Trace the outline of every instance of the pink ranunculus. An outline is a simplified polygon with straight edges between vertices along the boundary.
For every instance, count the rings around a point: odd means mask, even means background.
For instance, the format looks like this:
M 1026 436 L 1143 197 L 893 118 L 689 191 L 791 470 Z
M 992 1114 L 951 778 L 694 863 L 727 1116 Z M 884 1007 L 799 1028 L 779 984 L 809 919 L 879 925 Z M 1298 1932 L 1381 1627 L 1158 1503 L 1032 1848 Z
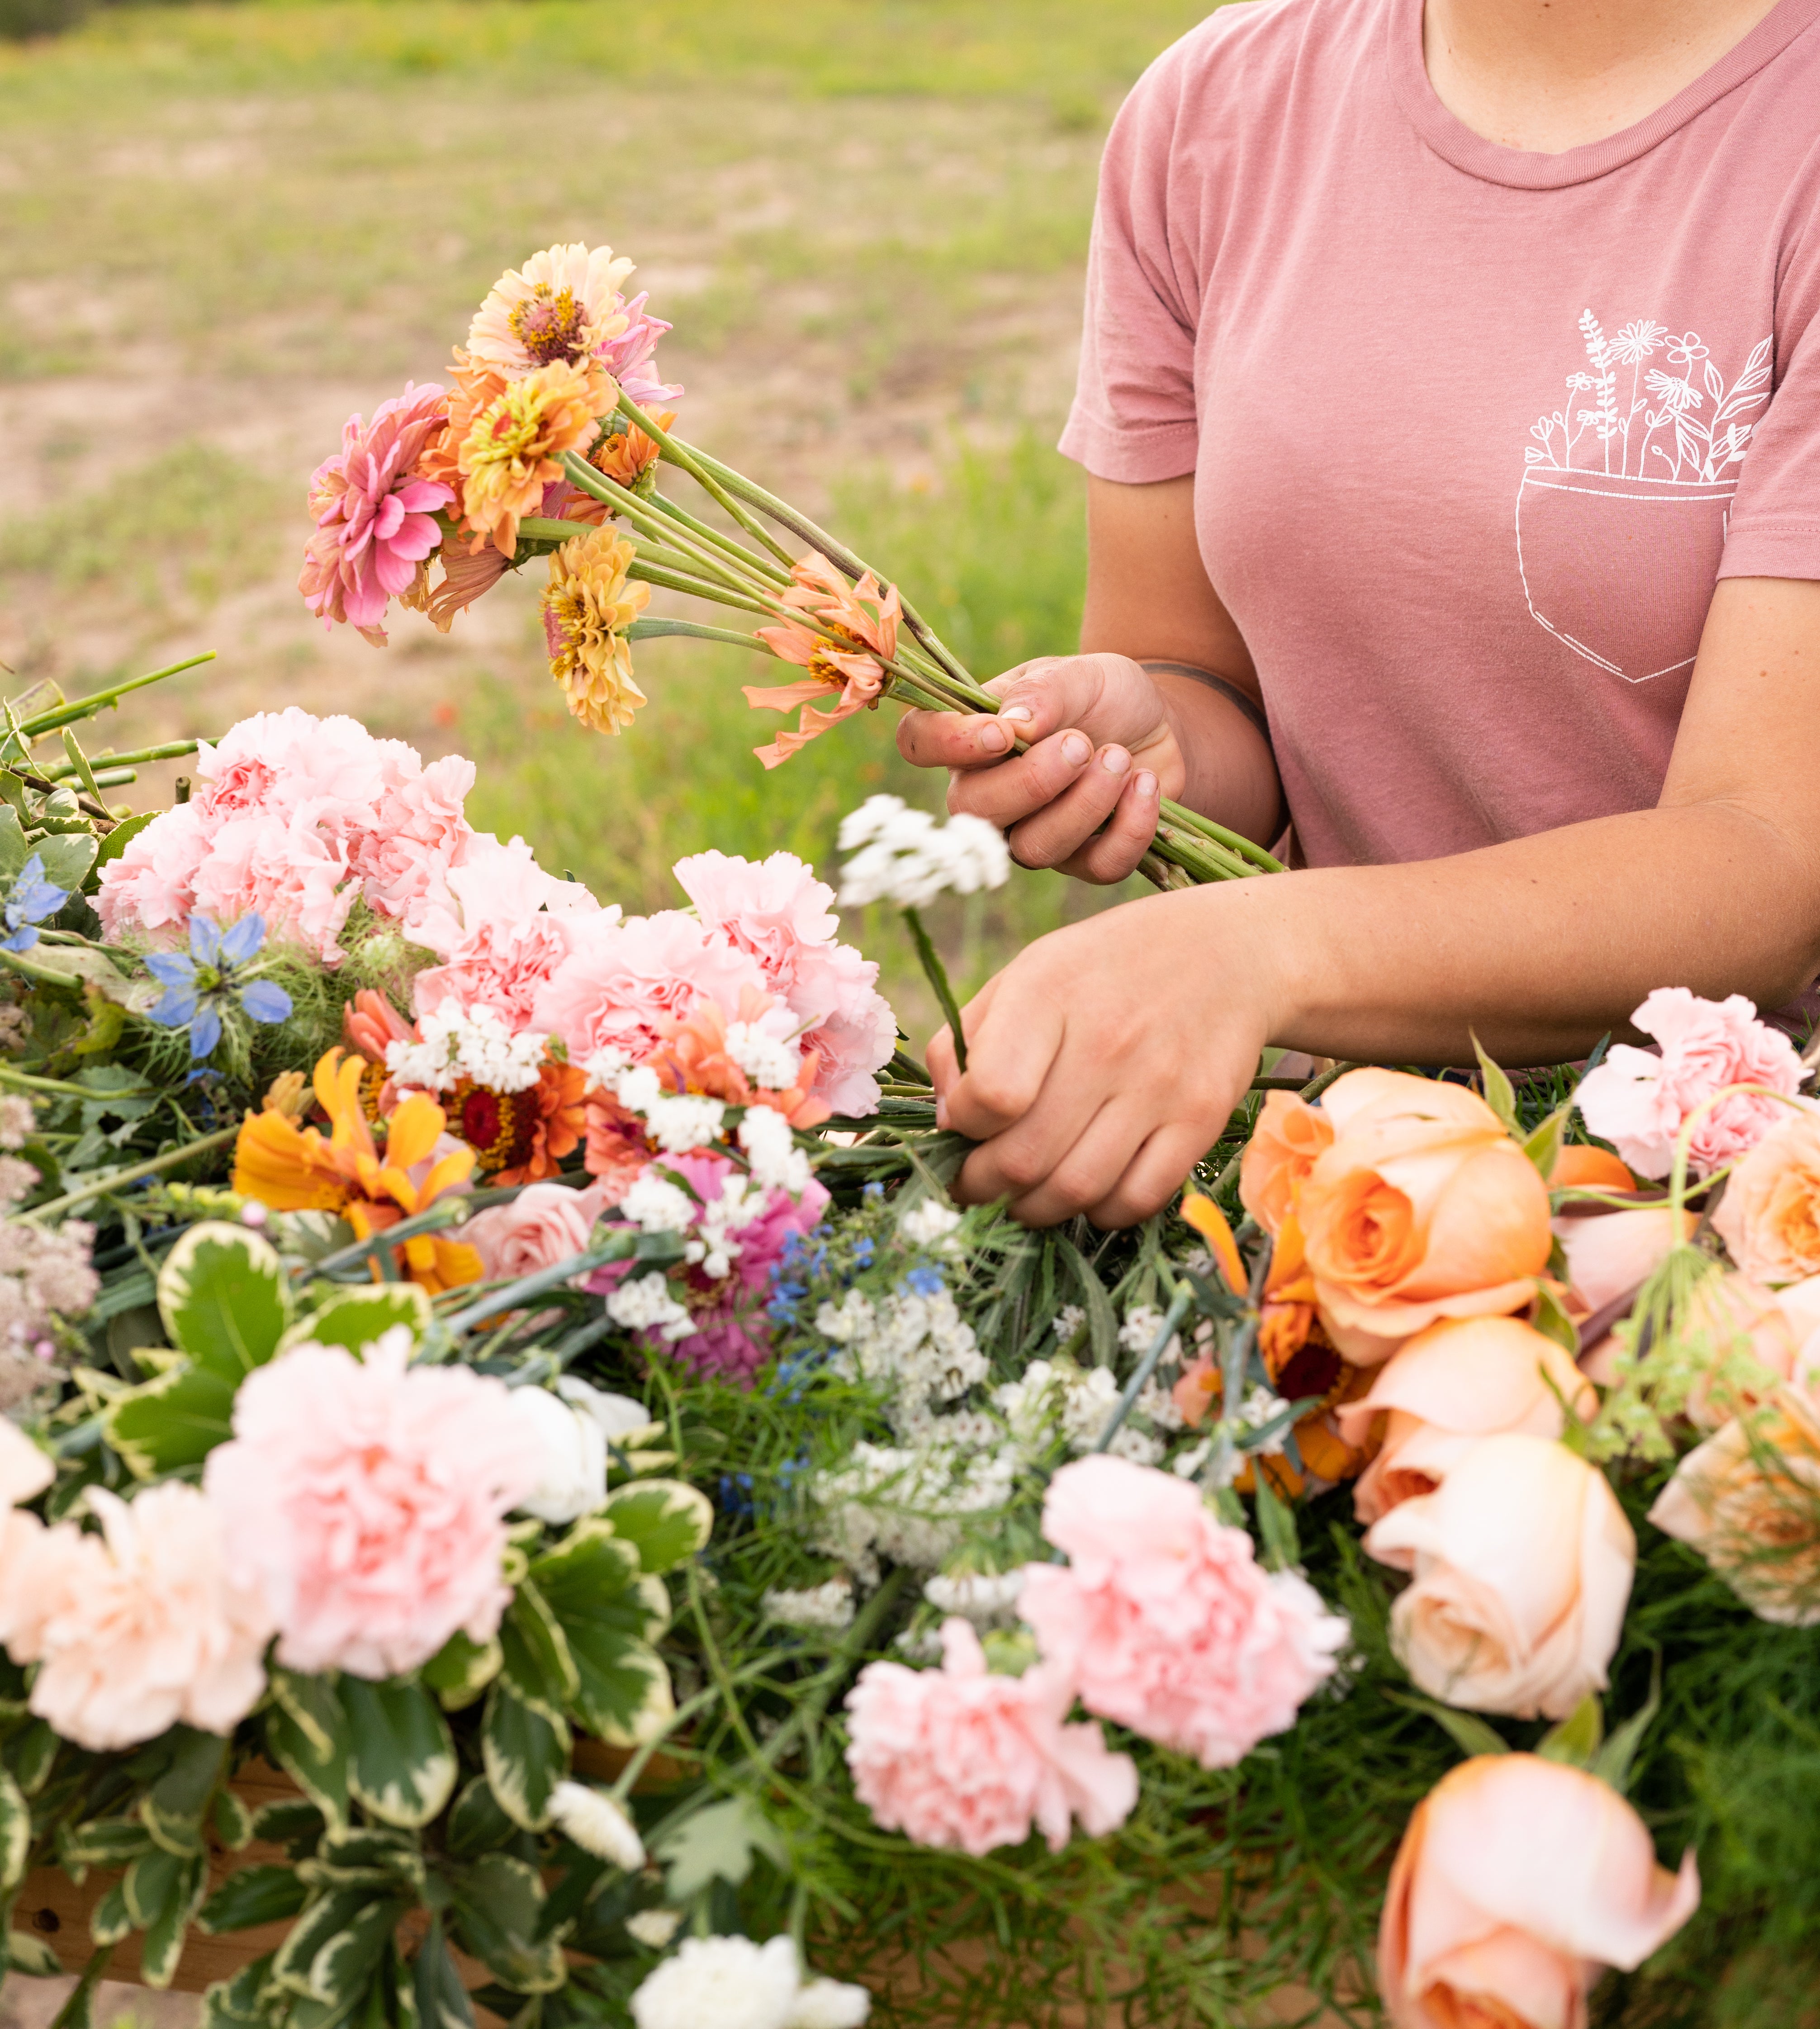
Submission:
M 602 911 L 581 884 L 558 880 L 541 870 L 521 837 L 503 844 L 488 834 L 470 835 L 459 864 L 450 867 L 406 919 L 411 940 L 436 952 L 445 962 L 419 974 L 413 985 L 414 1007 L 420 1015 L 436 1011 L 452 1000 L 465 1011 L 484 1004 L 499 1012 L 516 1033 L 539 1026 L 532 1019 L 537 1001 L 569 955 L 585 923 L 591 934 L 620 919 L 617 907 Z
M 389 599 L 410 588 L 419 563 L 439 547 L 442 535 L 433 511 L 450 505 L 456 496 L 448 485 L 413 477 L 426 447 L 447 423 L 447 397 L 440 385 L 407 385 L 403 395 L 380 403 L 369 426 L 356 414 L 345 425 L 342 451 L 322 462 L 312 477 L 309 506 L 317 526 L 308 544 L 298 588 L 327 626 L 344 620 L 382 644 L 385 637 L 378 625 Z
M 180 1720 L 206 1730 L 225 1734 L 254 1707 L 265 1688 L 261 1655 L 273 1630 L 273 1618 L 258 1585 L 232 1571 L 223 1515 L 200 1491 L 169 1482 L 141 1492 L 129 1504 L 103 1489 L 91 1487 L 86 1497 L 102 1532 L 86 1534 L 69 1523 L 9 1538 L 7 1567 L 0 1584 L 0 1634 L 16 1662 L 39 1664 L 30 1706 L 61 1736 L 95 1752 L 116 1751 L 157 1737 Z
M 958 1849 L 976 1857 L 1027 1840 L 1034 1824 L 1055 1852 L 1067 1843 L 1072 1819 L 1095 1838 L 1121 1825 L 1137 1800 L 1137 1773 L 1129 1757 L 1110 1752 L 1097 1725 L 1064 1723 L 1074 1697 L 1066 1671 L 1045 1662 L 1016 1677 L 989 1674 L 979 1638 L 970 1623 L 955 1616 L 943 1627 L 943 1667 L 921 1671 L 891 1662 L 873 1662 L 863 1669 L 846 1703 L 851 1727 L 847 1757 L 858 1795 L 880 1824 L 925 1845 Z
M 1613 1143 L 1622 1160 L 1637 1174 L 1658 1178 L 1669 1174 L 1679 1133 L 1696 1107 L 1729 1085 L 1752 1083 L 1793 1097 L 1804 1074 L 1798 1053 L 1785 1033 L 1757 1018 L 1755 1004 L 1740 994 L 1718 1003 L 1700 998 L 1685 988 L 1666 988 L 1651 992 L 1631 1018 L 1637 1027 L 1658 1039 L 1659 1054 L 1619 1044 L 1581 1082 L 1575 1100 L 1592 1133 Z M 1689 1138 L 1689 1166 L 1694 1174 L 1705 1174 L 1737 1159 L 1790 1114 L 1788 1106 L 1762 1094 L 1740 1092 L 1722 1101 L 1703 1115 Z
M 552 1266 L 584 1250 L 609 1193 L 598 1184 L 579 1191 L 562 1184 L 540 1182 L 525 1187 L 513 1200 L 481 1211 L 450 1237 L 473 1247 L 480 1256 L 487 1278 L 514 1279 Z
M 814 1092 L 835 1111 L 856 1117 L 877 1111 L 877 1096 L 873 1074 L 890 1059 L 896 1043 L 896 1024 L 888 1002 L 876 991 L 878 965 L 834 940 L 839 919 L 829 912 L 833 892 L 795 855 L 779 851 L 758 863 L 712 851 L 685 857 L 673 870 L 702 923 L 758 959 L 770 985 L 806 1027 L 806 1040 L 817 1050 L 820 1059 Z
M 1072 1561 L 1026 1566 L 1018 1610 L 1035 1632 L 1043 1656 L 1066 1671 L 1088 1709 L 1214 1767 L 1236 1764 L 1262 1738 L 1292 1727 L 1300 1705 L 1333 1672 L 1349 1628 L 1298 1575 L 1259 1569 L 1248 1534 L 1218 1522 L 1192 1486 L 1174 1475 L 1101 1453 L 1065 1466 L 1051 1481 L 1043 1508 L 1043 1534 Z
M 409 1367 L 410 1336 L 400 1327 L 366 1348 L 363 1359 L 339 1348 L 306 1345 L 249 1375 L 235 1397 L 232 1439 L 209 1454 L 203 1484 L 224 1515 L 240 1571 L 262 1587 L 278 1620 L 280 1662 L 304 1672 L 339 1669 L 376 1680 L 419 1667 L 458 1630 L 480 1642 L 491 1638 L 511 1594 L 500 1569 L 506 1540 L 503 1518 L 535 1486 L 542 1462 L 529 1432 L 508 1412 L 503 1384 L 460 1367 Z
M 1393 2029 L 1586 2029 L 1588 1994 L 1603 1965 L 1633 1970 L 1685 1923 L 1700 1903 L 1700 1879 L 1691 1849 L 1676 1875 L 1658 1866 L 1648 1828 L 1618 1792 L 1581 1770 L 1525 1753 L 1475 1757 L 1451 1770 L 1412 1815 L 1392 1869 L 1378 1939 L 1378 1985 Z
M 768 982 L 757 961 L 681 911 L 665 911 L 647 917 L 603 922 L 598 916 L 576 925 L 574 947 L 536 996 L 532 1026 L 562 1037 L 572 1063 L 583 1063 L 603 1048 L 617 1048 L 643 1059 L 662 1040 L 662 1018 L 684 1019 L 703 998 L 736 1008 L 745 989 L 765 992 Z

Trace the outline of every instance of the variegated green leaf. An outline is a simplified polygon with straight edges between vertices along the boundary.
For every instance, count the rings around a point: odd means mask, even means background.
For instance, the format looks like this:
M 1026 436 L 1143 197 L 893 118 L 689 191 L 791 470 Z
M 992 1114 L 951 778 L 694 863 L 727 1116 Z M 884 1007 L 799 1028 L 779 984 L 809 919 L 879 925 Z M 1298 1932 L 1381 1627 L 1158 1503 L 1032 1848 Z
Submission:
M 496 1639 L 480 1645 L 458 1630 L 421 1671 L 423 1681 L 435 1693 L 445 1711 L 457 1712 L 478 1701 L 502 1667 L 502 1652 Z
M 713 1527 L 713 1508 L 706 1497 L 696 1489 L 680 1482 L 651 1480 L 624 1486 L 610 1492 L 602 1516 L 619 1538 L 634 1545 L 646 1573 L 661 1575 L 688 1560 L 707 1543 Z
M 179 1861 L 180 1872 L 174 1893 L 146 1929 L 141 1948 L 140 1978 L 146 1985 L 158 1990 L 170 1986 L 180 1964 L 188 1927 L 206 1894 L 207 1870 L 206 1857 L 200 1853 Z
M 359 1351 L 376 1341 L 384 1332 L 402 1325 L 410 1330 L 414 1341 L 430 1324 L 432 1311 L 428 1294 L 417 1284 L 400 1282 L 335 1290 L 319 1308 L 302 1317 L 287 1330 L 277 1349 L 282 1353 L 298 1344 L 312 1342 Z
M 435 1915 L 417 1957 L 413 1987 L 421 2029 L 474 2029 L 476 2017 L 444 1936 L 440 1912 Z
M 483 1720 L 483 1759 L 487 1779 L 500 1805 L 517 1824 L 527 1830 L 540 1829 L 547 1821 L 550 1801 L 557 1783 L 567 1775 L 571 1742 L 567 1724 L 527 1705 L 501 1678 L 490 1690 Z
M 106 1892 L 90 1914 L 89 1929 L 91 1940 L 98 1949 L 109 1949 L 132 1932 L 135 1925 L 126 1903 L 123 1882 L 117 1882 Z
M 502 1622 L 499 1637 L 505 1679 L 525 1702 L 554 1717 L 560 1715 L 577 1695 L 580 1682 L 562 1629 L 533 1580 L 521 1582 Z
M 274 1864 L 243 1868 L 234 1872 L 205 1902 L 196 1917 L 199 1927 L 207 1933 L 222 1934 L 288 1919 L 298 1914 L 307 1899 L 308 1888 L 291 1865 Z
M 433 1697 L 420 1683 L 407 1680 L 376 1683 L 345 1675 L 339 1686 L 340 1699 L 349 1720 L 352 1752 L 349 1767 L 351 1790 L 367 1811 L 390 1824 L 413 1827 L 425 1824 L 441 1811 L 452 1792 L 458 1771 L 452 1735 Z
M 9 1769 L 23 1793 L 28 1797 L 36 1795 L 48 1779 L 61 1744 L 55 1731 L 44 1721 L 38 1719 L 6 1742 L 4 1764 Z
M 191 1356 L 192 1362 L 225 1376 L 239 1378 L 271 1359 L 292 1319 L 288 1280 L 275 1248 L 246 1227 L 210 1220 L 189 1228 L 168 1256 L 158 1278 L 158 1304 L 171 1342 Z
M 176 1752 L 171 1764 L 141 1801 L 140 1815 L 147 1831 L 157 1843 L 175 1853 L 196 1853 L 203 1851 L 202 1820 L 214 1789 L 223 1772 L 228 1745 L 225 1738 L 185 1727 L 175 1729 Z
M 9 1931 L 6 1938 L 8 1970 L 29 1978 L 61 1978 L 66 1970 L 52 1946 L 37 1933 L 16 1930 Z
M 250 1843 L 254 1835 L 254 1818 L 244 1803 L 230 1788 L 219 1790 L 213 1801 L 213 1816 L 217 1834 L 221 1843 L 232 1850 L 238 1851 Z
M 262 1997 L 269 1987 L 274 1954 L 269 1953 L 239 1969 L 231 1979 L 211 1984 L 203 1994 L 203 2015 L 198 2029 L 269 2029 L 274 2017 Z
M 3 1770 L 0 1770 L 0 1893 L 9 1894 L 24 1877 L 31 1842 L 32 1824 L 30 1808 L 17 1783 Z
M 448 1851 L 458 1859 L 472 1858 L 506 1845 L 519 1834 L 519 1828 L 503 1811 L 484 1775 L 473 1778 L 460 1791 L 450 1811 L 444 1836 Z
M 536 1869 L 514 1857 L 495 1852 L 476 1861 L 457 1886 L 454 1919 L 461 1943 L 506 1985 L 520 1994 L 553 1993 L 566 1982 L 566 1968 L 558 1941 L 539 1935 L 546 1894 Z
M 180 1896 L 185 1870 L 184 1857 L 155 1847 L 154 1850 L 141 1857 L 128 1868 L 122 1882 L 126 1907 L 135 1927 L 145 1929 L 158 1920 Z
M 351 1742 L 347 1714 L 332 1684 L 324 1678 L 274 1669 L 271 1680 L 276 1701 L 264 1716 L 268 1749 L 332 1825 L 346 1824 L 348 1816 Z

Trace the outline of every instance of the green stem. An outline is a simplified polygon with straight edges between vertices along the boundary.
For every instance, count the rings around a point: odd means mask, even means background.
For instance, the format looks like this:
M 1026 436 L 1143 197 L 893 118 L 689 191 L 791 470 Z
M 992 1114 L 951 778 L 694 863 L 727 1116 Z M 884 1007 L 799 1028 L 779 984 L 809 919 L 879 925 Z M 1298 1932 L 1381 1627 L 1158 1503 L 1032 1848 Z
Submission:
M 35 1222 L 176 1166 L 193 1158 L 227 1144 L 236 1137 L 240 1129 L 235 1125 L 117 1172 L 27 1211 L 22 1216 L 28 1221 Z M 84 1096 L 91 1100 L 108 1096 L 84 1092 Z
M 768 619 L 772 618 L 771 609 L 755 598 L 745 598 L 725 588 L 714 586 L 691 575 L 647 560 L 647 552 L 641 551 L 627 574 L 633 580 L 726 606 L 756 613 Z
M 956 1002 L 943 962 L 927 933 L 917 909 L 906 906 L 901 913 L 914 939 L 921 965 L 936 994 L 950 1029 L 957 1067 L 964 1074 L 967 1067 L 967 1053 L 960 1011 Z
M 710 473 L 688 447 L 673 438 L 622 391 L 618 404 L 619 412 L 658 443 L 666 458 L 688 473 L 732 517 L 765 545 L 788 571 L 795 562 L 754 516 Z
M 633 641 L 670 637 L 699 639 L 740 647 L 762 655 L 775 656 L 769 645 L 753 635 L 677 618 L 653 615 L 634 620 L 625 631 L 627 639 Z
M 0 1083 L 54 1097 L 72 1098 L 87 1103 L 118 1099 L 135 1099 L 158 1096 L 157 1088 L 144 1087 L 99 1091 L 66 1081 L 42 1078 L 20 1071 L 7 1064 L 0 1063 Z
M 215 659 L 215 651 L 211 650 L 76 700 L 72 700 L 20 722 L 18 731 L 28 740 L 35 740 L 47 733 L 92 716 L 128 693 Z

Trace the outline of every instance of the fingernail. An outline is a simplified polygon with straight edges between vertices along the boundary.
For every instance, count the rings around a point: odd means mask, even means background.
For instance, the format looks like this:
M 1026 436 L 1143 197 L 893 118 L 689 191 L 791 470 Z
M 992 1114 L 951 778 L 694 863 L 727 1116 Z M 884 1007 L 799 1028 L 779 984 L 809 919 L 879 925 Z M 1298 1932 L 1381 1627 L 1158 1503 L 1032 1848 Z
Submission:
M 1004 708 L 998 715 L 1000 719 L 1021 724 L 1029 722 L 1032 717 L 1032 709 L 1022 704 L 1013 704 Z
M 946 1129 L 949 1124 L 947 1105 L 945 1096 L 938 1096 L 935 1107 L 935 1122 L 938 1129 Z
M 1069 766 L 1077 767 L 1084 764 L 1092 753 L 1092 745 L 1084 735 L 1073 731 L 1065 736 L 1062 747 L 1063 759 Z
M 1128 751 L 1118 746 L 1109 747 L 1102 755 L 1102 766 L 1106 771 L 1116 775 L 1124 774 L 1131 766 L 1131 757 Z
M 1158 793 L 1158 781 L 1156 777 L 1148 770 L 1142 770 L 1136 775 L 1135 785 L 1137 795 L 1146 799 L 1153 797 Z
M 1010 747 L 1012 735 L 995 718 L 989 718 L 980 729 L 977 737 L 977 745 L 985 752 L 995 754 L 1003 752 Z

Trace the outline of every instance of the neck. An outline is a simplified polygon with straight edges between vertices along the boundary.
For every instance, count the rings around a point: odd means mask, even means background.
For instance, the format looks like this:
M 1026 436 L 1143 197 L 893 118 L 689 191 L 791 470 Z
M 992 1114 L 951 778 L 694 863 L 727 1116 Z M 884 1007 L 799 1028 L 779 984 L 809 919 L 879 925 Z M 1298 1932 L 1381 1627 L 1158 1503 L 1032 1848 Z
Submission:
M 1504 146 L 1540 152 L 1559 152 L 1621 131 L 1655 111 L 1711 67 L 1770 11 L 1776 0 L 1425 0 L 1424 50 L 1430 79 L 1444 104 L 1473 131 Z

